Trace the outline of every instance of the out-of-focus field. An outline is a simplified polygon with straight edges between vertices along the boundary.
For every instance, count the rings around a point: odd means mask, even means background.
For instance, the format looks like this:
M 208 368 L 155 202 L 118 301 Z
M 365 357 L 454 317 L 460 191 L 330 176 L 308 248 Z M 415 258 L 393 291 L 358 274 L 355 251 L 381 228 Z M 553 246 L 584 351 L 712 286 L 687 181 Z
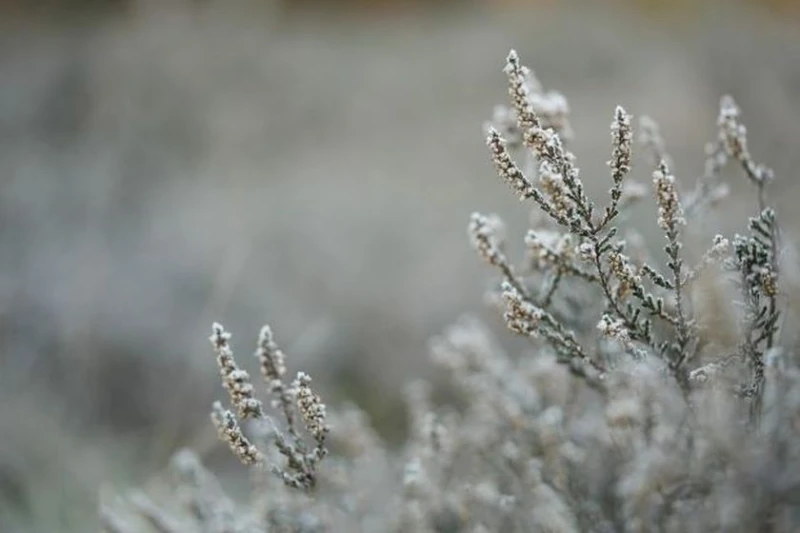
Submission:
M 503 213 L 513 235 L 521 235 L 528 213 L 493 175 L 480 128 L 506 93 L 501 67 L 508 49 L 515 46 L 546 86 L 562 90 L 570 100 L 577 137 L 573 146 L 591 192 L 600 195 L 608 188 L 609 121 L 615 104 L 659 120 L 681 179 L 690 184 L 703 170 L 703 143 L 713 138 L 718 97 L 729 91 L 743 107 L 755 156 L 773 166 L 778 177 L 772 191 L 788 236 L 799 228 L 800 32 L 794 18 L 782 18 L 733 2 L 638 10 L 590 2 L 563 7 L 552 0 L 532 8 L 476 6 L 335 16 L 273 9 L 152 2 L 93 15 L 8 16 L 0 37 L 0 532 L 91 530 L 98 491 L 142 482 L 158 471 L 175 448 L 191 444 L 207 454 L 219 450 L 205 413 L 220 390 L 207 337 L 214 319 L 231 329 L 241 359 L 248 362 L 260 324 L 270 321 L 288 355 L 290 371 L 307 370 L 321 383 L 331 404 L 352 398 L 362 404 L 389 439 L 403 431 L 398 399 L 405 378 L 426 374 L 426 340 L 464 311 L 480 313 L 488 273 L 469 249 L 464 229 L 471 210 Z M 699 243 L 718 230 L 735 231 L 754 204 L 737 174 L 732 198 L 716 227 L 689 237 Z M 648 182 L 650 170 L 640 158 L 633 173 Z

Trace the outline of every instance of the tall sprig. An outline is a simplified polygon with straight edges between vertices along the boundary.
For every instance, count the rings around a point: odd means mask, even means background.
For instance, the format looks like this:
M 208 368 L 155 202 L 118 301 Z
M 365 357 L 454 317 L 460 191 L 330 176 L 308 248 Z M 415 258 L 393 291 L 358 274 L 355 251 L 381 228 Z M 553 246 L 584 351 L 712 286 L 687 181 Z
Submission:
M 781 312 L 778 305 L 779 268 L 778 264 L 779 230 L 774 209 L 767 205 L 767 186 L 774 178 L 774 172 L 765 165 L 756 163 L 753 159 L 748 148 L 747 129 L 741 121 L 740 110 L 731 96 L 721 98 L 718 122 L 718 137 L 716 143 L 710 144 L 708 149 L 707 176 L 714 179 L 731 160 L 740 166 L 748 180 L 756 187 L 758 214 L 748 220 L 749 235 L 736 235 L 733 239 L 733 257 L 727 262 L 730 269 L 738 273 L 738 280 L 742 293 L 744 312 L 744 337 L 739 348 L 742 356 L 749 362 L 752 373 L 751 381 L 743 387 L 743 394 L 752 400 L 751 414 L 754 419 L 758 417 L 761 409 L 765 377 L 765 359 L 768 351 L 775 346 Z

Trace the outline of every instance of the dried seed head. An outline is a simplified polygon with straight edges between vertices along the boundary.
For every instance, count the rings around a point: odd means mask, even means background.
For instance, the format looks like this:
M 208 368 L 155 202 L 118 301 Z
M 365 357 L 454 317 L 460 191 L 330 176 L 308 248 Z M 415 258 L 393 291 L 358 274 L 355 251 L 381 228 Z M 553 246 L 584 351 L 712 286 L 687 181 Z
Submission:
M 504 318 L 509 329 L 519 334 L 533 337 L 538 336 L 539 324 L 544 315 L 543 310 L 523 298 L 519 291 L 505 280 L 502 285 L 502 294 L 506 307 Z
M 607 163 L 611 170 L 613 182 L 617 186 L 622 183 L 623 179 L 631 169 L 633 132 L 631 126 L 631 117 L 621 106 L 617 106 L 615 112 L 614 119 L 611 124 L 612 148 L 612 159 Z
M 310 434 L 320 443 L 324 441 L 325 437 L 329 431 L 326 421 L 326 407 L 317 394 L 310 387 L 312 381 L 309 375 L 299 372 L 292 386 L 296 396 L 298 409 L 303 419 Z
M 516 50 L 511 50 L 508 55 L 506 65 L 504 71 L 508 77 L 509 86 L 508 90 L 510 99 L 517 116 L 518 128 L 524 132 L 530 129 L 540 127 L 540 123 L 530 99 L 531 90 L 534 89 L 540 92 L 541 88 L 532 76 L 530 70 L 521 64 Z
M 541 189 L 546 193 L 553 207 L 553 212 L 558 219 L 569 220 L 572 216 L 574 212 L 573 202 L 570 198 L 570 193 L 565 182 L 564 177 L 549 161 L 542 161 L 539 167 L 539 181 L 541 185 Z
M 236 420 L 235 415 L 230 411 L 223 408 L 220 402 L 214 402 L 212 408 L 211 419 L 217 430 L 220 439 L 228 443 L 233 453 L 244 465 L 254 465 L 263 462 L 263 456 L 259 451 L 244 435 Z
M 614 250 L 608 251 L 608 259 L 611 272 L 619 281 L 620 285 L 618 291 L 622 295 L 627 295 L 635 287 L 639 286 L 642 282 L 641 276 L 628 257 Z
M 506 258 L 503 252 L 504 238 L 504 226 L 501 219 L 495 215 L 483 215 L 479 213 L 473 213 L 470 218 L 468 229 L 468 234 L 474 248 L 483 259 L 487 261 L 490 265 L 495 266 L 506 264 Z
M 274 381 L 281 380 L 286 371 L 285 362 L 285 357 L 282 351 L 275 342 L 271 328 L 267 324 L 261 328 L 258 340 L 258 347 L 255 354 L 260 363 L 261 374 L 266 382 L 270 384 Z
M 255 398 L 255 392 L 248 373 L 238 367 L 229 344 L 231 336 L 220 324 L 214 323 L 212 327 L 213 332 L 209 339 L 214 347 L 217 357 L 217 363 L 219 367 L 223 385 L 230 395 L 231 402 L 237 410 L 240 417 L 244 419 L 251 418 L 259 418 L 263 416 L 263 406 L 260 400 Z
M 526 234 L 524 240 L 529 253 L 531 264 L 534 268 L 539 269 L 551 267 L 561 267 L 565 264 L 569 264 L 573 260 L 575 252 L 574 240 L 570 234 L 544 229 L 542 230 L 529 230 Z
M 492 161 L 499 176 L 511 187 L 521 200 L 527 199 L 532 196 L 533 185 L 532 184 L 513 160 L 508 152 L 507 143 L 494 128 L 490 128 L 487 138 L 486 143 L 490 150 Z
M 653 181 L 659 213 L 658 222 L 659 226 L 666 231 L 676 230 L 678 225 L 685 225 L 686 221 L 683 217 L 683 211 L 679 199 L 676 186 L 675 177 L 669 173 L 669 170 L 663 161 L 658 170 L 655 171 Z
M 630 342 L 630 332 L 627 328 L 622 320 L 614 318 L 608 314 L 603 314 L 603 315 L 597 325 L 597 328 L 601 333 L 604 336 L 626 343 Z

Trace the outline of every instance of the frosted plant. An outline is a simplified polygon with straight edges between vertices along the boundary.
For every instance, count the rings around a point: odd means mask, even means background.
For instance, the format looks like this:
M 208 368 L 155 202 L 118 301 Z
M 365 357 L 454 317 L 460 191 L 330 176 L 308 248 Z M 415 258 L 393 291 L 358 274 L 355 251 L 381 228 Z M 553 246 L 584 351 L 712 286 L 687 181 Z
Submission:
M 747 148 L 746 131 L 739 121 L 739 111 L 729 96 L 721 99 L 718 142 L 710 146 L 706 172 L 691 196 L 694 209 L 719 196 L 713 187 L 723 166 L 731 158 L 738 161 L 757 188 L 760 214 L 751 220 L 752 236 L 733 238 L 734 256 L 727 257 L 729 241 L 718 236 L 693 270 L 685 267 L 681 231 L 687 222 L 677 183 L 669 168 L 665 144 L 653 119 L 644 119 L 641 140 L 658 162 L 652 179 L 659 226 L 665 235 L 666 272 L 643 260 L 636 260 L 626 249 L 626 240 L 618 238 L 619 229 L 616 225 L 626 192 L 635 183 L 630 177 L 634 136 L 630 116 L 620 105 L 615 109 L 611 123 L 612 157 L 608 163 L 610 174 L 609 202 L 600 212 L 586 194 L 575 160 L 557 129 L 537 114 L 532 88 L 524 81 L 530 77 L 530 70 L 522 66 L 516 52 L 509 53 L 506 67 L 511 105 L 507 115 L 516 116 L 516 132 L 506 124 L 504 129 L 522 140 L 525 150 L 539 164 L 536 178 L 530 177 L 514 162 L 506 141 L 495 127 L 488 127 L 487 144 L 498 175 L 523 200 L 530 200 L 549 217 L 555 228 L 528 232 L 524 240 L 537 259 L 530 264 L 541 274 L 536 283 L 527 283 L 515 272 L 484 216 L 473 214 L 469 228 L 476 251 L 490 264 L 499 268 L 504 278 L 501 287 L 506 305 L 505 319 L 512 332 L 546 339 L 573 368 L 596 368 L 600 374 L 616 362 L 600 351 L 590 354 L 550 311 L 554 295 L 566 277 L 598 287 L 605 302 L 597 330 L 620 343 L 626 352 L 639 359 L 649 354 L 660 359 L 687 396 L 690 392 L 691 366 L 703 344 L 686 287 L 705 268 L 717 261 L 740 273 L 748 331 L 738 354 L 749 361 L 753 374 L 743 390 L 757 404 L 762 393 L 764 352 L 773 346 L 777 328 L 777 229 L 774 212 L 766 206 L 766 187 L 773 174 L 765 167 L 754 163 Z
M 229 444 L 232 451 L 244 464 L 265 467 L 277 475 L 289 486 L 309 490 L 316 484 L 318 463 L 328 454 L 325 444 L 329 429 L 326 422 L 326 409 L 319 397 L 310 387 L 311 379 L 307 374 L 301 372 L 289 388 L 281 381 L 286 371 L 283 354 L 274 341 L 269 327 L 265 325 L 260 334 L 256 356 L 260 362 L 262 374 L 275 398 L 275 405 L 282 413 L 289 437 L 285 436 L 272 418 L 265 414 L 262 403 L 254 397 L 254 389 L 247 372 L 238 368 L 229 345 L 230 334 L 220 325 L 215 323 L 210 340 L 216 353 L 224 387 L 228 391 L 232 405 L 236 408 L 242 420 L 250 419 L 267 426 L 274 445 L 284 460 L 284 466 L 270 459 L 255 446 L 244 434 L 234 413 L 223 408 L 220 402 L 214 403 L 211 417 L 221 439 Z M 296 422 L 298 413 L 314 442 L 314 446 L 311 450 L 300 434 Z
M 504 326 L 531 342 L 520 356 L 506 351 L 489 326 L 465 316 L 430 342 L 431 361 L 449 377 L 450 400 L 441 406 L 431 385 L 417 380 L 407 387 L 408 439 L 399 450 L 388 449 L 357 407 L 327 410 L 304 372 L 286 384 L 286 359 L 267 326 L 260 333 L 256 354 L 271 402 L 260 401 L 248 373 L 238 366 L 223 326 L 214 324 L 211 341 L 231 410 L 216 402 L 211 416 L 221 438 L 254 476 L 251 500 L 242 503 L 226 495 L 218 482 L 193 453 L 181 450 L 171 466 L 173 480 L 151 494 L 140 491 L 101 506 L 101 523 L 108 532 L 142 531 L 235 533 L 358 531 L 434 532 L 613 532 L 798 531 L 800 522 L 800 367 L 794 354 L 780 344 L 779 230 L 765 193 L 773 172 L 753 161 L 738 108 L 729 97 L 721 101 L 717 140 L 708 147 L 705 171 L 689 191 L 682 191 L 656 122 L 642 118 L 638 137 L 652 163 L 649 178 L 658 226 L 663 235 L 661 260 L 635 229 L 622 227 L 625 210 L 636 201 L 646 201 L 645 182 L 634 180 L 634 127 L 631 115 L 618 106 L 612 114 L 608 201 L 599 209 L 585 191 L 575 157 L 569 149 L 569 109 L 565 97 L 545 90 L 512 51 L 505 66 L 511 105 L 497 108 L 486 130 L 489 153 L 499 177 L 539 215 L 524 236 L 525 259 L 516 265 L 507 251 L 507 230 L 497 215 L 472 214 L 468 227 L 470 241 L 480 257 L 500 273 L 492 301 L 499 304 Z M 683 233 L 723 199 L 728 189 L 721 172 L 729 162 L 736 162 L 756 189 L 757 209 L 745 235 L 717 236 L 697 258 L 685 258 Z M 703 292 L 694 290 L 714 268 L 740 293 L 738 341 L 721 349 L 699 317 Z

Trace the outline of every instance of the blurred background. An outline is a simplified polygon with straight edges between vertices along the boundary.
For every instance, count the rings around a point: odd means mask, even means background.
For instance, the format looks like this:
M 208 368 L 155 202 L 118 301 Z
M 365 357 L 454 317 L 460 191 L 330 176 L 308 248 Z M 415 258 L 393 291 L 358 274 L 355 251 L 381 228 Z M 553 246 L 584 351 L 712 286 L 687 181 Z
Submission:
M 564 2 L 553 0 L 195 0 L 8 0 L 0 2 L 0 532 L 90 531 L 100 491 L 142 484 L 162 469 L 172 451 L 188 444 L 222 466 L 234 466 L 207 421 L 209 403 L 222 393 L 208 339 L 212 320 L 227 325 L 241 364 L 255 372 L 251 356 L 260 325 L 269 321 L 288 356 L 289 371 L 306 370 L 316 378 L 329 404 L 358 401 L 390 443 L 403 435 L 401 392 L 406 378 L 428 375 L 426 340 L 466 311 L 496 319 L 481 303 L 490 273 L 473 255 L 464 232 L 472 210 L 501 213 L 519 242 L 529 213 L 493 175 L 480 127 L 507 95 L 501 66 L 513 46 L 547 87 L 562 91 L 571 103 L 581 175 L 595 195 L 608 189 L 609 125 L 615 104 L 659 120 L 681 180 L 690 185 L 703 171 L 703 143 L 714 138 L 718 96 L 730 92 L 742 107 L 756 158 L 774 167 L 777 179 L 771 192 L 788 235 L 799 227 L 800 109 L 800 1 L 647 0 Z M 738 231 L 755 205 L 744 180 L 735 173 L 733 197 L 716 224 L 689 236 L 699 244 L 718 231 Z M 648 182 L 651 169 L 639 158 L 633 174 Z

